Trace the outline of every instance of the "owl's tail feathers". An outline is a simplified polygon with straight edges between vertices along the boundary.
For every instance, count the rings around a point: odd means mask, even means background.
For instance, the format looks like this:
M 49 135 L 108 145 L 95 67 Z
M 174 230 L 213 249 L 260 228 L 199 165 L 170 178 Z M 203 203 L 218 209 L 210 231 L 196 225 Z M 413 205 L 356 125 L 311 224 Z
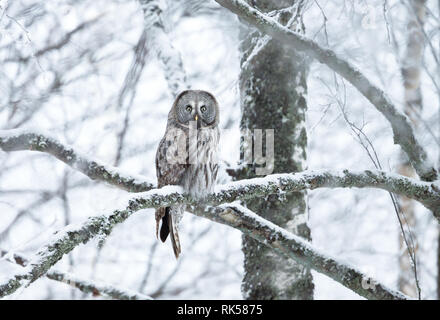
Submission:
M 168 208 L 167 206 L 165 215 L 162 218 L 162 223 L 160 231 L 160 238 L 162 242 L 165 242 L 170 232 L 169 225 L 169 219 L 171 219 L 171 216 L 169 212 L 169 206 Z
M 156 236 L 159 240 L 159 229 L 160 231 L 160 238 L 164 243 L 169 233 L 168 224 L 169 208 L 158 208 L 155 215 L 156 221 Z M 161 220 L 162 221 L 162 225 L 160 227 L 160 225 Z
M 171 241 L 176 259 L 178 258 L 181 252 L 181 248 L 177 229 L 172 220 L 172 216 L 170 212 L 170 207 L 162 208 L 157 209 L 156 214 L 156 237 L 159 238 L 159 234 L 162 242 L 165 242 L 169 233 L 170 235 Z M 160 227 L 159 229 L 160 221 L 163 221 Z M 160 228 L 160 233 L 159 231 Z
M 168 226 L 169 232 L 171 236 L 171 240 L 173 248 L 173 249 L 176 259 L 178 258 L 181 252 L 181 249 L 180 242 L 177 229 L 175 225 L 173 224 L 172 217 L 173 216 L 169 215 L 168 220 Z

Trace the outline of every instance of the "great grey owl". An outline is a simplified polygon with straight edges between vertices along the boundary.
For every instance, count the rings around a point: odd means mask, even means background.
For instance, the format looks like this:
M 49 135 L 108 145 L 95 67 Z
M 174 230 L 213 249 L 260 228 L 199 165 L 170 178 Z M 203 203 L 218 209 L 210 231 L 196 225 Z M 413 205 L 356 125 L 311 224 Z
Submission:
M 188 193 L 196 199 L 200 199 L 212 190 L 215 184 L 218 170 L 218 144 L 220 135 L 218 126 L 219 122 L 219 108 L 215 97 L 209 92 L 198 90 L 186 90 L 179 94 L 170 110 L 165 134 L 158 147 L 156 155 L 156 171 L 158 182 L 158 187 L 169 185 L 179 185 Z M 179 225 L 185 208 L 184 204 L 169 207 L 164 207 L 156 210 L 156 236 L 159 236 L 159 227 L 161 220 L 160 233 L 160 238 L 164 243 L 169 233 L 176 258 L 180 255 L 181 249 L 178 233 Z

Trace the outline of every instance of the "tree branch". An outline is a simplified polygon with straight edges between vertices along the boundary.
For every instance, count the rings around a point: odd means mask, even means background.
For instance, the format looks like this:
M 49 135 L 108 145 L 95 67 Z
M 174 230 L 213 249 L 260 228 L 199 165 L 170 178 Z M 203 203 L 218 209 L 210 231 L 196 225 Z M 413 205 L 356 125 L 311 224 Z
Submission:
M 52 280 L 65 283 L 85 293 L 95 296 L 101 296 L 119 300 L 150 300 L 153 298 L 150 297 L 131 290 L 118 288 L 110 285 L 84 279 L 78 277 L 71 274 L 53 270 L 47 273 L 46 277 Z M 22 254 L 13 253 L 8 260 L 24 267 L 30 262 Z M 0 258 L 1 258 L 10 254 L 6 250 L 0 250 Z
M 404 295 L 389 289 L 385 286 L 368 278 L 355 269 L 337 261 L 333 258 L 326 256 L 314 248 L 310 244 L 251 212 L 241 206 L 228 204 L 217 208 L 208 208 L 202 215 L 214 221 L 220 222 L 241 230 L 246 234 L 271 247 L 278 253 L 286 255 L 320 272 L 325 274 L 361 295 L 370 299 L 407 299 Z M 18 273 L 4 283 L 0 285 L 0 297 L 11 294 L 22 286 L 26 287 L 43 275 L 66 254 L 82 243 L 85 243 L 98 236 L 103 238 L 110 234 L 114 226 L 123 222 L 134 213 L 144 208 L 161 206 L 179 202 L 190 202 L 189 197 L 181 194 L 181 188 L 168 186 L 158 190 L 152 190 L 144 194 L 141 201 L 137 199 L 130 200 L 128 206 L 122 210 L 115 210 L 109 215 L 103 215 L 89 218 L 83 225 L 70 225 L 55 234 L 53 238 L 47 245 L 43 246 L 22 273 Z M 204 211 L 199 208 L 195 212 Z M 192 205 L 197 205 L 195 200 Z M 368 280 L 367 285 L 363 282 Z
M 0 298 L 11 294 L 21 287 L 26 287 L 42 276 L 66 254 L 72 251 L 74 248 L 82 243 L 86 243 L 93 238 L 99 235 L 104 237 L 109 234 L 114 225 L 126 220 L 130 214 L 134 212 L 130 209 L 119 211 L 116 210 L 113 214 L 108 216 L 104 215 L 87 219 L 86 222 L 79 226 L 69 225 L 54 235 L 52 240 L 40 249 L 36 255 L 23 270 L 23 272 L 18 273 L 4 283 L 0 285 Z
M 115 286 L 96 281 L 92 281 L 79 278 L 74 275 L 57 271 L 49 271 L 46 275 L 49 279 L 62 282 L 80 290 L 81 291 L 88 294 L 92 294 L 94 296 L 101 296 L 106 297 L 117 300 L 153 300 L 153 298 L 149 296 L 124 288 L 115 287 Z
M 248 199 L 255 197 L 288 192 L 293 192 L 323 188 L 376 188 L 384 190 L 416 200 L 432 211 L 435 217 L 440 221 L 440 183 L 434 182 L 424 182 L 404 176 L 377 170 L 352 171 L 348 170 L 309 170 L 299 173 L 270 175 L 263 178 L 257 178 L 232 182 L 225 185 L 217 186 L 216 192 L 207 196 L 207 203 L 216 204 Z M 131 192 L 158 191 L 153 189 L 154 185 L 141 176 L 135 177 L 125 174 L 121 170 L 101 163 L 77 152 L 71 147 L 65 146 L 55 139 L 39 133 L 16 129 L 0 131 L 0 149 L 4 151 L 10 151 L 29 150 L 49 153 L 70 166 L 86 175 L 93 180 L 102 181 Z M 165 197 L 159 198 L 157 207 L 166 205 Z M 138 199 L 142 201 L 142 194 Z M 180 202 L 179 197 L 174 200 Z
M 157 190 L 153 190 L 143 193 L 143 198 L 131 200 L 126 208 L 119 210 L 114 210 L 111 214 L 98 216 L 88 218 L 82 225 L 69 225 L 53 235 L 52 239 L 44 246 L 39 251 L 22 272 L 17 274 L 2 284 L 0 284 L 0 297 L 11 294 L 21 287 L 26 287 L 42 276 L 66 254 L 72 251 L 76 246 L 86 243 L 97 236 L 103 238 L 109 235 L 115 225 L 121 223 L 134 213 L 142 209 L 153 207 L 157 207 L 169 204 L 188 201 L 189 197 L 182 194 L 182 188 L 175 186 L 167 186 Z
M 219 4 L 228 9 L 244 20 L 257 28 L 262 32 L 282 41 L 285 41 L 291 45 L 293 49 L 303 52 L 323 63 L 336 72 L 348 81 L 364 95 L 389 122 L 392 128 L 394 137 L 394 142 L 400 145 L 407 154 L 412 165 L 422 180 L 429 181 L 433 181 L 437 179 L 437 172 L 434 166 L 428 159 L 427 153 L 415 137 L 413 128 L 405 115 L 398 110 L 393 104 L 385 92 L 376 86 L 363 74 L 351 64 L 340 57 L 333 51 L 327 48 L 322 47 L 315 42 L 283 26 L 273 19 L 263 14 L 250 6 L 242 0 L 214 0 Z
M 362 188 L 369 187 L 382 189 L 418 200 L 433 211 L 435 217 L 440 218 L 440 186 L 436 183 L 423 182 L 406 177 L 375 170 L 356 171 L 340 170 L 314 170 L 291 174 L 277 174 L 264 177 L 238 181 L 217 187 L 215 192 L 206 196 L 206 203 L 219 204 L 256 197 L 275 195 L 281 196 L 285 193 L 320 188 Z M 23 286 L 27 286 L 43 275 L 66 254 L 80 244 L 85 243 L 97 236 L 106 237 L 115 225 L 123 222 L 133 213 L 145 208 L 155 208 L 182 203 L 190 205 L 200 205 L 200 201 L 182 193 L 182 189 L 177 186 L 167 186 L 160 189 L 155 189 L 139 194 L 130 200 L 128 207 L 122 210 L 116 210 L 110 214 L 89 218 L 82 226 L 69 226 L 56 234 L 51 242 L 42 248 L 23 272 L 16 275 L 0 286 L 0 297 L 10 294 Z M 366 289 L 359 283 L 361 274 L 354 269 L 327 257 L 312 248 L 305 242 L 301 242 L 288 232 L 238 206 L 228 206 L 205 211 L 205 215 L 213 220 L 231 225 L 260 241 L 274 247 L 278 252 L 294 258 L 329 276 L 367 298 L 388 298 L 399 299 L 405 297 L 380 285 L 374 290 Z M 107 170 L 108 166 L 100 165 L 101 171 L 88 171 L 89 163 L 97 163 L 79 155 L 70 148 L 65 147 L 57 141 L 42 135 L 18 130 L 0 131 L 0 148 L 5 151 L 34 150 L 50 153 L 80 171 L 97 179 L 128 189 L 124 184 L 133 185 L 134 178 L 128 179 L 117 172 L 118 179 L 113 178 L 117 169 Z M 219 214 L 220 210 L 228 210 L 225 214 Z M 145 187 L 145 181 L 138 182 Z M 344 276 L 338 275 L 341 271 Z M 108 179 L 109 173 L 112 179 Z
M 80 153 L 69 146 L 64 145 L 60 142 L 46 134 L 19 129 L 11 130 L 0 130 L 0 149 L 4 151 L 19 151 L 26 150 L 44 152 L 54 156 L 76 170 L 80 171 L 91 179 L 105 182 L 131 192 L 137 192 L 146 191 L 155 188 L 153 184 L 148 182 L 142 177 L 129 175 L 114 167 L 103 164 Z
M 101 19 L 105 14 L 101 14 L 96 17 L 92 19 L 83 22 L 77 26 L 72 30 L 66 33 L 58 42 L 50 44 L 47 46 L 35 52 L 34 54 L 23 57 L 17 56 L 10 57 L 4 60 L 3 63 L 12 62 L 26 63 L 33 58 L 37 58 L 49 52 L 60 49 L 69 43 L 70 43 L 72 37 L 77 33 L 88 28 L 91 25 L 95 23 Z
M 144 13 L 144 27 L 155 43 L 157 56 L 164 66 L 165 77 L 168 83 L 169 88 L 174 97 L 187 88 L 186 77 L 180 52 L 173 46 L 166 32 L 161 16 L 162 11 L 157 0 L 138 0 Z
M 207 196 L 207 203 L 216 204 L 229 202 L 274 194 L 281 195 L 286 192 L 295 192 L 320 188 L 376 188 L 384 190 L 410 198 L 418 201 L 431 210 L 436 218 L 440 221 L 440 183 L 436 182 L 423 182 L 415 179 L 400 175 L 378 170 L 351 171 L 347 170 L 310 170 L 297 173 L 275 174 L 260 178 L 241 180 L 218 186 L 215 193 Z
M 373 279 L 347 264 L 343 263 L 315 248 L 311 244 L 300 237 L 295 235 L 264 219 L 248 209 L 238 204 L 227 204 L 216 207 L 196 208 L 193 210 L 197 215 L 205 217 L 211 220 L 234 228 L 253 238 L 269 247 L 279 254 L 283 255 L 296 261 L 312 269 L 329 277 L 362 296 L 368 299 L 405 300 L 410 298 L 401 293 L 393 290 Z

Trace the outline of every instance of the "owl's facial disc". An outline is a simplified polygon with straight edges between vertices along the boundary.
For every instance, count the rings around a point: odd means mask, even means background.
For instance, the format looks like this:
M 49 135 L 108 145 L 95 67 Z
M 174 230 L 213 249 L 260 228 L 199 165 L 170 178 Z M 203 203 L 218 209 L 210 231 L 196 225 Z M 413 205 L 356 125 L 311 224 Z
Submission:
M 197 102 L 197 112 L 199 116 L 199 117 L 202 121 L 202 127 L 204 127 L 212 125 L 216 119 L 216 103 L 210 95 L 206 94 L 201 94 Z
M 194 118 L 197 113 L 195 105 L 195 100 L 194 98 L 187 94 L 185 95 L 184 95 L 177 101 L 176 112 L 177 119 L 179 123 L 185 125 L 185 126 L 189 125 L 189 121 L 194 121 Z
M 217 104 L 215 100 L 212 95 L 204 91 L 194 90 L 188 90 L 181 95 L 177 100 L 176 113 L 177 119 L 179 123 L 185 126 L 189 126 L 190 121 L 196 121 L 198 129 L 212 125 L 216 121 Z

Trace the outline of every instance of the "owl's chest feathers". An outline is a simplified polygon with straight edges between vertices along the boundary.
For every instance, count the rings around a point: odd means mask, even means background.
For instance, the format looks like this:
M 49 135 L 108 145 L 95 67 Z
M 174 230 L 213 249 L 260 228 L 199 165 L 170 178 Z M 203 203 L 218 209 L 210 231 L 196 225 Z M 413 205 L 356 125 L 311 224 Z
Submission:
M 218 166 L 218 141 L 219 135 L 218 128 L 214 128 L 212 129 L 198 130 L 196 139 L 190 139 L 188 147 L 188 166 L 182 181 L 182 185 L 185 191 L 196 197 L 200 198 L 212 191 L 216 181 Z

